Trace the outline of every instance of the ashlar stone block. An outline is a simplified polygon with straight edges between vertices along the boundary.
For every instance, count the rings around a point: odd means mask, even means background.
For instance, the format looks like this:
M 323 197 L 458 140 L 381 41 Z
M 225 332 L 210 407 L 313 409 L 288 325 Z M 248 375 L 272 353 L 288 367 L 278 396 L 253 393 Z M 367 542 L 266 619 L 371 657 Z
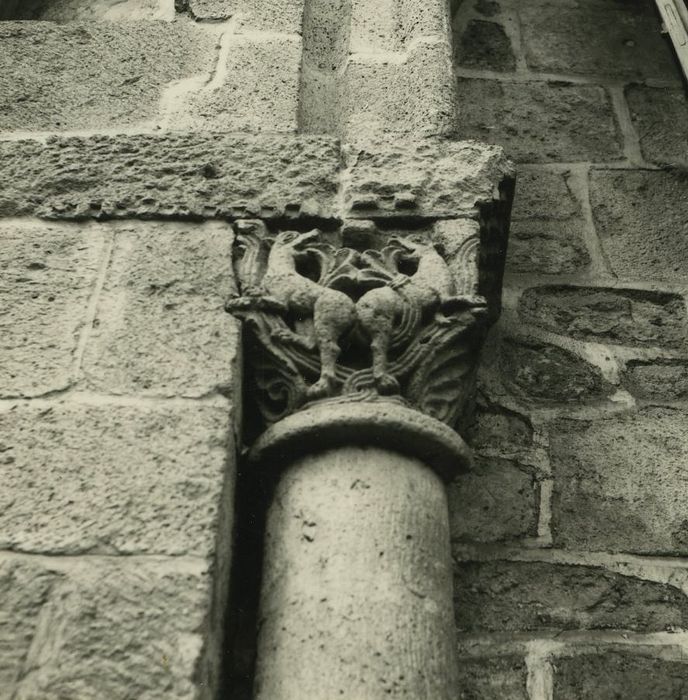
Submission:
M 460 107 L 458 122 L 462 137 L 503 146 L 510 156 L 520 163 L 620 160 L 622 156 L 621 140 L 609 97 L 603 87 L 549 82 L 510 82 L 475 79 L 458 79 L 458 96 Z
M 211 71 L 216 59 L 216 36 L 188 23 L 140 21 L 127 23 L 125 32 L 121 24 L 108 22 L 55 24 L 46 22 L 3 22 L 0 26 L 0 41 L 3 47 L 0 75 L 0 129 L 17 131 L 97 129 L 138 125 L 157 120 L 162 93 L 170 82 Z
M 347 176 L 343 189 L 345 207 L 351 218 L 406 216 L 430 217 L 475 216 L 480 204 L 492 204 L 501 197 L 506 203 L 514 175 L 513 167 L 501 148 L 468 141 L 453 142 L 441 139 L 428 139 L 412 142 L 388 139 L 380 142 L 351 146 L 346 149 Z
M 476 457 L 476 462 L 473 469 L 457 477 L 448 487 L 450 515 L 450 530 L 452 539 L 461 542 L 493 542 L 513 540 L 536 535 L 539 505 L 539 487 L 533 475 L 519 468 L 518 464 L 511 461 L 497 458 Z
M 523 400 L 543 404 L 579 402 L 600 399 L 613 392 L 613 387 L 603 378 L 600 370 L 569 350 L 543 342 L 511 339 L 504 339 L 500 347 L 500 367 L 503 384 L 512 393 Z
M 238 33 L 222 37 L 221 42 L 228 42 L 228 51 L 221 52 L 220 63 L 215 70 L 213 79 L 198 90 L 190 93 L 170 119 L 176 130 L 190 130 L 266 132 L 296 132 L 298 124 L 301 54 L 302 41 L 299 35 L 272 35 L 268 38 L 255 38 L 255 35 Z
M 529 695 L 527 691 L 527 681 L 528 673 L 525 661 L 522 657 L 509 655 L 489 658 L 461 657 L 459 661 L 459 676 L 457 698 L 461 700 L 529 700 Z
M 688 622 L 688 599 L 680 588 L 613 573 L 600 568 L 541 562 L 511 562 L 500 560 L 458 563 L 455 581 L 456 612 L 458 628 L 472 633 L 518 631 L 584 629 L 622 629 L 640 632 L 662 631 L 669 625 L 687 626 Z
M 664 649 L 658 648 L 658 657 L 653 658 L 648 652 L 638 653 L 617 649 L 601 653 L 600 649 L 584 654 L 557 659 L 555 664 L 554 683 L 554 696 L 559 700 L 615 700 L 620 697 L 633 698 L 660 698 L 668 700 L 682 700 L 686 695 L 686 680 L 688 676 L 688 665 L 683 661 L 658 658 Z
M 580 203 L 573 193 L 570 183 L 571 171 L 555 172 L 539 169 L 521 169 L 517 175 L 518 184 L 512 212 L 507 268 L 511 273 L 562 274 L 575 272 L 589 264 L 590 258 L 583 239 L 585 223 Z
M 217 391 L 227 394 L 235 391 L 238 337 L 237 323 L 224 311 L 224 304 L 233 289 L 233 273 L 231 264 L 232 228 L 227 224 L 212 221 L 204 224 L 184 223 L 127 223 L 108 225 L 114 236 L 114 245 L 83 359 L 82 380 L 88 388 L 107 393 L 131 395 L 200 396 Z
M 688 399 L 688 361 L 681 359 L 655 359 L 653 360 L 632 360 L 626 366 L 623 376 L 623 383 L 634 396 L 643 399 L 672 401 Z
M 87 319 L 89 301 L 94 293 L 101 260 L 105 254 L 107 234 L 96 226 L 32 221 L 6 220 L 0 222 L 0 353 L 0 397 L 35 396 L 67 388 L 75 380 L 77 351 L 81 330 Z
M 683 297 L 675 293 L 628 289 L 600 288 L 577 286 L 543 286 L 526 290 L 521 299 L 519 314 L 522 319 L 546 330 L 590 342 L 646 347 L 682 348 L 686 344 L 688 325 Z
M 185 554 L 204 557 L 213 553 L 224 493 L 231 494 L 233 482 L 232 463 L 233 451 L 231 415 L 227 404 L 207 405 L 189 403 L 138 407 L 96 401 L 90 404 L 60 403 L 39 406 L 19 404 L 0 412 L 0 461 L 3 473 L 3 487 L 0 491 L 0 549 L 43 554 Z
M 0 563 L 0 589 L 7 593 L 0 598 L 0 621 L 9 620 L 9 624 L 0 625 L 0 649 L 11 649 L 12 654 L 2 656 L 4 671 L 3 696 L 24 700 L 123 698 L 193 700 L 212 697 L 218 686 L 217 660 L 220 656 L 217 641 L 208 631 L 207 613 L 210 606 L 210 578 L 207 564 L 192 559 L 154 560 L 119 558 L 85 558 L 66 567 L 42 558 L 38 563 L 27 563 L 26 558 L 14 557 Z
M 654 163 L 681 166 L 688 166 L 688 98 L 685 89 L 661 89 L 634 85 L 626 88 L 626 95 L 634 124 L 639 135 L 642 153 L 647 160 Z
M 452 134 L 456 127 L 456 101 L 452 75 L 449 43 L 445 36 L 440 39 L 417 43 L 402 55 L 403 61 L 381 60 L 374 54 L 360 53 L 349 56 L 340 84 L 339 100 L 342 113 L 340 117 L 340 132 L 344 141 L 356 143 L 372 136 L 392 133 L 405 134 L 414 138 Z
M 175 17 L 174 0 L 43 0 L 40 4 L 37 17 L 41 20 L 63 22 L 123 21 L 158 19 L 172 21 Z M 22 5 L 27 1 L 23 0 Z
M 28 654 L 41 622 L 41 612 L 51 592 L 63 577 L 59 572 L 51 571 L 29 561 L 23 561 L 17 558 L 9 559 L 0 555 L 0 692 L 2 698 L 11 698 L 24 666 Z
M 661 35 L 661 24 L 652 2 L 616 2 L 612 0 L 601 0 L 594 2 L 576 2 L 572 0 L 537 0 L 519 7 L 528 64 L 532 69 L 552 73 L 612 76 L 629 79 L 643 80 L 649 78 L 678 80 L 679 76 L 675 66 L 669 42 Z
M 662 171 L 638 170 L 625 171 L 593 170 L 591 174 L 591 201 L 596 227 L 613 272 L 620 278 L 646 280 L 685 280 L 688 273 L 688 176 L 680 169 Z M 680 119 L 675 129 L 681 130 Z
M 305 0 L 271 0 L 267 2 L 263 0 L 188 0 L 186 4 L 192 16 L 200 20 L 227 20 L 231 18 L 236 18 L 247 27 L 253 30 L 292 33 L 300 33 Z
M 637 413 L 593 421 L 560 420 L 550 430 L 550 445 L 554 484 L 552 508 L 552 529 L 555 546 L 566 549 L 684 556 L 688 551 L 688 497 L 684 488 L 688 455 L 687 415 L 682 410 L 648 406 Z
M 455 35 L 455 49 L 454 56 L 457 66 L 495 71 L 514 72 L 516 65 L 516 60 L 509 37 L 501 24 L 477 19 L 468 22 L 461 36 Z

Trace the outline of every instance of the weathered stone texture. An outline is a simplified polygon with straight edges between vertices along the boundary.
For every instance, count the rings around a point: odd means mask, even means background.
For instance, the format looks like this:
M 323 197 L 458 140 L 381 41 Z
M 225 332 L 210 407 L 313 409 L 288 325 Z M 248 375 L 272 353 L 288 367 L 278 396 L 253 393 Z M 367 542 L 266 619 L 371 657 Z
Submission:
M 632 394 L 642 399 L 669 400 L 683 400 L 688 398 L 688 360 L 657 360 L 651 361 L 632 361 L 627 364 L 623 377 L 623 383 Z
M 680 170 L 670 171 L 629 171 L 593 170 L 591 177 L 591 204 L 596 225 L 613 272 L 621 278 L 648 280 L 685 280 L 688 275 L 688 175 Z
M 635 127 L 640 137 L 641 150 L 645 159 L 654 163 L 678 165 L 688 165 L 688 98 L 684 89 L 657 89 L 634 85 L 627 88 L 626 95 Z
M 635 414 L 613 417 L 593 422 L 561 420 L 554 424 L 550 432 L 550 446 L 554 483 L 552 510 L 552 529 L 555 546 L 571 549 L 656 554 L 686 555 L 688 551 L 688 495 L 684 487 L 688 454 L 688 415 L 680 410 L 647 408 Z
M 66 388 L 74 380 L 77 349 L 80 331 L 86 319 L 88 303 L 94 290 L 100 261 L 104 253 L 104 234 L 93 227 L 64 224 L 6 221 L 0 223 L 0 384 L 0 396 L 34 396 Z
M 299 73 L 301 61 L 301 37 L 297 35 L 255 39 L 250 36 L 235 34 L 228 39 L 229 49 L 224 57 L 224 63 L 216 67 L 213 80 L 200 89 L 188 95 L 187 99 L 181 103 L 181 110 L 170 117 L 175 130 L 201 131 L 295 132 L 297 128 L 299 89 Z
M 107 226 L 116 233 L 114 247 L 83 359 L 84 380 L 88 387 L 105 393 L 180 396 L 199 396 L 215 391 L 232 392 L 241 381 L 234 376 L 238 339 L 237 323 L 224 310 L 224 303 L 233 289 L 233 274 L 231 262 L 232 231 L 228 224 L 218 223 L 119 223 Z
M 209 605 L 209 577 L 205 566 L 195 561 L 138 561 L 99 558 L 74 563 L 57 572 L 43 558 L 38 565 L 17 558 L 1 565 L 0 580 L 9 582 L 8 593 L 0 598 L 0 620 L 11 617 L 10 627 L 0 627 L 3 643 L 18 646 L 13 649 L 15 657 L 2 656 L 9 684 L 2 687 L 2 696 L 19 700 L 58 700 L 136 697 L 145 700 L 157 700 L 162 697 L 187 700 L 209 696 L 216 679 L 197 673 L 205 653 L 217 650 L 202 648 L 207 637 L 206 616 Z
M 572 175 L 570 169 L 562 172 L 543 169 L 548 166 L 518 168 L 518 188 L 515 195 L 512 213 L 513 220 L 535 220 L 539 219 L 563 221 L 582 217 L 581 205 L 573 192 L 570 182 Z
M 8 10 L 6 14 L 0 14 L 1 19 L 37 19 L 46 21 L 67 22 L 80 21 L 80 22 L 154 19 L 173 20 L 175 16 L 174 0 L 93 0 L 89 2 L 82 0 L 8 0 Z
M 500 3 L 495 0 L 476 0 L 473 6 L 478 13 L 486 17 L 494 17 L 501 14 L 502 10 Z M 457 1 L 452 2 L 452 7 L 457 4 Z
M 344 202 L 349 217 L 356 218 L 407 215 L 427 217 L 442 217 L 474 214 L 477 203 L 492 202 L 497 184 L 513 176 L 512 167 L 501 148 L 469 142 L 453 142 L 436 139 L 411 142 L 387 142 L 349 148 L 347 154 L 348 173 L 344 183 Z
M 328 137 L 257 136 L 203 133 L 183 135 L 132 136 L 50 139 L 46 146 L 33 141 L 0 143 L 0 175 L 5 185 L 0 201 L 0 215 L 37 215 L 55 218 L 177 218 L 262 216 L 267 217 L 332 216 L 338 181 L 339 150 L 335 140 Z
M 456 106 L 450 57 L 450 48 L 446 40 L 419 42 L 408 51 L 402 62 L 371 60 L 367 54 L 354 54 L 349 57 L 339 90 L 340 130 L 343 139 L 350 142 L 367 141 L 376 134 L 397 133 L 416 139 L 429 136 L 453 134 L 456 128 Z
M 304 4 L 304 0 L 247 0 L 188 0 L 187 5 L 193 17 L 203 20 L 224 20 L 234 17 L 239 19 L 251 29 L 289 33 L 295 33 L 300 31 Z
M 598 399 L 610 394 L 614 388 L 604 380 L 599 369 L 590 364 L 572 352 L 556 346 L 542 342 L 505 339 L 500 348 L 500 368 L 504 386 L 516 395 L 525 399 L 536 400 L 539 404 L 569 402 L 575 402 Z
M 528 163 L 559 161 L 605 161 L 621 159 L 621 144 L 609 97 L 602 87 L 544 82 L 508 82 L 474 79 L 458 79 L 458 94 L 460 110 L 458 121 L 460 136 L 503 146 L 509 155 L 519 162 Z
M 554 677 L 554 697 L 558 700 L 616 700 L 620 698 L 643 700 L 684 700 L 688 695 L 688 665 L 684 662 L 665 660 L 622 651 L 605 651 L 598 649 L 592 653 L 556 659 Z
M 589 264 L 590 258 L 583 240 L 584 221 L 580 205 L 569 186 L 570 172 L 554 172 L 528 169 L 519 171 L 517 179 L 518 183 L 512 215 L 507 266 L 508 271 L 521 273 L 556 274 L 571 273 Z
M 582 220 L 569 220 L 565 221 L 553 220 L 540 220 L 520 221 L 512 221 L 507 268 L 511 272 L 549 274 L 564 274 L 576 272 L 590 263 L 590 257 L 582 239 Z
M 660 78 L 678 79 L 670 43 L 662 36 L 659 18 L 651 2 L 619 2 L 612 0 L 579 1 L 573 0 L 537 0 L 526 4 L 521 4 L 519 8 L 528 65 L 535 70 L 553 73 L 611 76 L 634 79 Z
M 485 448 L 509 451 L 532 445 L 533 439 L 533 427 L 525 416 L 509 411 L 496 408 L 492 409 L 481 407 L 477 407 L 474 416 L 476 421 L 469 428 L 465 436 L 472 448 L 478 451 Z
M 189 23 L 141 22 L 127 23 L 125 32 L 121 24 L 101 23 L 56 25 L 51 23 L 1 23 L 0 28 L 3 69 L 0 73 L 0 130 L 49 130 L 56 131 L 133 125 L 153 120 L 157 115 L 162 91 L 171 81 L 210 71 L 216 58 L 215 37 L 212 33 L 205 33 Z
M 0 413 L 0 435 L 3 487 L 0 491 L 0 548 L 27 552 L 57 554 L 103 553 L 192 554 L 205 557 L 213 551 L 223 486 L 231 494 L 232 473 L 227 471 L 232 455 L 232 432 L 228 407 L 189 404 L 139 408 L 96 403 L 89 405 L 60 404 L 49 407 L 19 405 Z
M 14 560 L 0 559 L 0 698 L 11 699 L 14 685 L 22 670 L 40 622 L 40 613 L 51 591 L 62 576 L 58 573 L 49 571 L 33 563 Z
M 446 37 L 450 31 L 449 22 L 449 15 L 445 4 L 432 2 L 421 3 L 416 0 L 387 0 L 396 25 L 395 30 L 402 42 L 406 43 L 422 36 Z
M 678 588 L 612 573 L 595 567 L 531 562 L 488 561 L 458 563 L 455 581 L 456 612 L 459 629 L 472 632 L 490 632 L 613 628 L 637 631 L 662 631 L 668 626 L 688 626 L 688 599 Z
M 376 0 L 372 12 L 370 0 L 348 0 L 342 3 L 333 3 L 326 0 L 314 0 L 330 6 L 330 17 L 334 20 L 342 9 L 351 13 L 350 34 L 350 48 L 351 52 L 381 51 L 403 51 L 412 39 L 446 37 L 449 29 L 448 14 L 443 3 L 420 3 L 415 0 Z
M 507 72 L 515 70 L 516 62 L 510 40 L 503 27 L 499 24 L 482 20 L 470 20 L 460 37 L 455 37 L 455 47 L 454 58 L 456 65 L 464 67 Z
M 512 656 L 491 658 L 474 658 L 462 657 L 459 661 L 459 679 L 456 698 L 460 700 L 528 700 L 529 696 L 526 689 L 527 679 L 527 669 L 523 658 Z
M 520 469 L 516 463 L 492 457 L 488 458 L 476 458 L 476 464 L 470 472 L 460 475 L 448 488 L 450 511 L 450 529 L 452 538 L 459 541 L 478 542 L 489 542 L 502 541 L 537 535 L 539 488 L 535 479 L 532 475 Z
M 553 332 L 592 342 L 654 347 L 679 348 L 685 346 L 688 328 L 684 301 L 679 295 L 665 292 L 605 288 L 544 286 L 527 290 L 521 298 L 520 315 L 523 320 Z

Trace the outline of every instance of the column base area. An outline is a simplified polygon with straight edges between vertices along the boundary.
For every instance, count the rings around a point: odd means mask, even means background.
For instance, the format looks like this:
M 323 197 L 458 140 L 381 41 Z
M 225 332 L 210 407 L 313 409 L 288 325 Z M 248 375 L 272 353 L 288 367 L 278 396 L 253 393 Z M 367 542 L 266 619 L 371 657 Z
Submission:
M 269 470 L 276 470 L 298 458 L 325 449 L 347 446 L 368 446 L 382 448 L 420 459 L 431 468 L 446 482 L 450 481 L 459 473 L 469 468 L 471 463 L 471 451 L 460 436 L 447 425 L 418 411 L 391 401 L 380 400 L 371 402 L 340 402 L 315 405 L 293 414 L 273 425 L 256 441 L 248 457 Z

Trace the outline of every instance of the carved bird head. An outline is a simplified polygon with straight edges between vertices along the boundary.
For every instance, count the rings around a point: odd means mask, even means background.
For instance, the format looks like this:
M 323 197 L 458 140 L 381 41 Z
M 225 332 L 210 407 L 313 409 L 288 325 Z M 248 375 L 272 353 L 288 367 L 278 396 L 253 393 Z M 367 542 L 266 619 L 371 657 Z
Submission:
M 322 232 L 318 229 L 303 233 L 296 231 L 284 231 L 279 233 L 276 238 L 274 244 L 283 247 L 288 246 L 296 250 L 303 249 L 308 245 L 319 241 Z

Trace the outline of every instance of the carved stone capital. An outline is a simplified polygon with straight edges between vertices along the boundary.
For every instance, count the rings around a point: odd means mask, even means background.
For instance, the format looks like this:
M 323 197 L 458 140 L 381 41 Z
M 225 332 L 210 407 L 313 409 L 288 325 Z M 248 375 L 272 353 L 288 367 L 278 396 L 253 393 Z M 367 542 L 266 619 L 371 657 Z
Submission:
M 335 231 L 270 231 L 261 220 L 237 221 L 234 262 L 238 288 L 235 296 L 227 301 L 227 310 L 244 320 L 246 335 L 246 356 L 252 384 L 251 392 L 266 428 L 297 412 L 336 404 L 374 403 L 414 410 L 452 427 L 459 425 L 472 399 L 477 355 L 487 327 L 498 311 L 505 242 L 502 236 L 470 219 L 445 220 L 412 230 L 379 228 L 371 221 L 350 221 Z

